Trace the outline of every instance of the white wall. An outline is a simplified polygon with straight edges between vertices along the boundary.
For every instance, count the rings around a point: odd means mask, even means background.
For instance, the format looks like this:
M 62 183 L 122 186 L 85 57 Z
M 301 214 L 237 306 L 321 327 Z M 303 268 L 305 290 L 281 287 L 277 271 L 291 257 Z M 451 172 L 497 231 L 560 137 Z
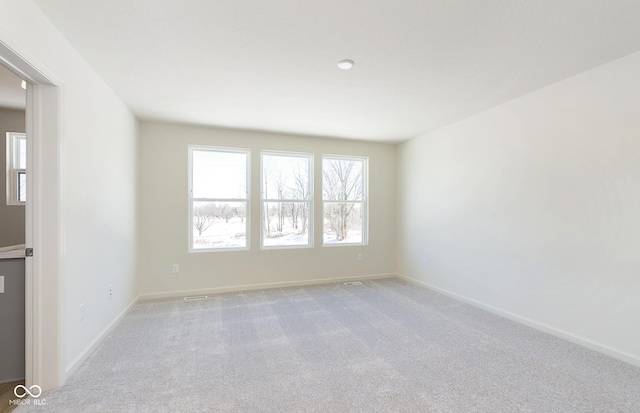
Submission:
M 543 328 L 547 327 L 562 335 L 629 361 L 640 364 L 640 143 L 640 53 L 636 53 L 553 85 L 402 144 L 398 149 L 398 271 L 403 275 L 472 300 Z
M 0 247 L 5 246 L 21 244 L 25 242 L 25 209 L 23 205 L 7 205 L 6 196 L 6 132 L 25 132 L 25 111 L 21 110 L 0 108 L 0 213 Z
M 141 295 L 168 295 L 180 291 L 219 291 L 231 288 L 283 283 L 299 283 L 374 275 L 394 274 L 395 208 L 395 147 L 390 145 L 226 130 L 142 122 L 141 127 L 140 160 L 139 259 L 139 290 Z M 322 231 L 315 231 L 315 248 L 305 249 L 259 250 L 259 196 L 260 153 L 261 149 L 305 152 L 315 154 L 315 214 L 316 229 L 321 226 L 321 154 L 369 156 L 370 220 L 368 246 L 321 247 Z M 251 149 L 252 184 L 251 189 L 253 218 L 250 231 L 251 251 L 208 252 L 188 253 L 188 144 L 247 148 Z M 170 272 L 173 263 L 180 264 L 180 272 L 177 276 Z M 357 262 L 357 253 L 363 253 L 363 262 Z
M 70 370 L 108 327 L 137 298 L 135 274 L 136 240 L 136 177 L 137 121 L 127 108 L 30 0 L 0 0 L 0 38 L 17 44 L 30 61 L 38 62 L 62 81 L 61 91 L 62 163 L 62 226 L 60 234 L 63 244 L 61 291 L 62 306 L 59 310 L 62 315 L 62 341 L 64 345 L 64 365 Z M 79 321 L 79 306 L 82 302 L 86 304 L 86 320 Z M 109 301 L 107 291 L 109 285 L 114 286 L 115 296 Z M 45 348 L 42 353 L 47 356 L 49 349 Z

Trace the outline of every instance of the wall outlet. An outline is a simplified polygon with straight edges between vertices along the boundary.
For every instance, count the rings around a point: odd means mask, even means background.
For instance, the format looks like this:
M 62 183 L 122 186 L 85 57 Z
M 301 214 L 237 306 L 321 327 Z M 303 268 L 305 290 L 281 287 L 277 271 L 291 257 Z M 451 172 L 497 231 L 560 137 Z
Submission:
M 427 266 L 427 262 L 426 258 L 422 258 L 420 262 L 421 267 L 426 268 Z
M 363 260 L 363 255 L 362 253 L 358 253 L 357 256 L 357 260 L 358 262 L 362 262 Z
M 172 273 L 175 274 L 179 273 L 179 264 L 173 264 L 172 269 Z
M 79 309 L 79 313 L 80 321 L 84 320 L 86 317 L 86 310 L 85 305 L 84 303 L 80 305 Z
M 108 295 L 109 293 L 108 299 L 110 300 L 113 296 L 113 286 L 110 285 L 108 288 Z
M 4 281 L 5 277 L 4 276 L 0 276 L 0 293 L 4 293 L 4 283 L 5 285 Z

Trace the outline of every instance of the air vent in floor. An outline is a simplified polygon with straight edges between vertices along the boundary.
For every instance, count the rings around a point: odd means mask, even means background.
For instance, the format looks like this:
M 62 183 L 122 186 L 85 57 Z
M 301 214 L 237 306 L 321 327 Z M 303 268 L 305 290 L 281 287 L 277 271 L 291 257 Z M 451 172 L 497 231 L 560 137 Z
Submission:
M 344 285 L 347 286 L 351 286 L 362 285 L 362 283 L 358 281 L 355 281 L 351 282 L 344 282 Z
M 205 295 L 201 295 L 199 296 L 190 296 L 184 297 L 184 301 L 190 301 L 203 300 L 208 298 L 209 297 Z

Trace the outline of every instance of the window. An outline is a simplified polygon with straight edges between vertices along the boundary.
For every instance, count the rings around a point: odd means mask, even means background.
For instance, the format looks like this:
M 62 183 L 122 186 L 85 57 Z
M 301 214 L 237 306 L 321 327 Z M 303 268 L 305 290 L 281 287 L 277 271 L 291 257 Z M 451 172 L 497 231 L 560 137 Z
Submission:
M 190 228 L 190 250 L 194 251 L 201 250 L 244 249 L 248 248 L 248 230 L 249 220 L 247 214 L 249 210 L 248 199 L 249 190 L 248 179 L 249 151 L 240 149 L 197 147 L 189 147 L 190 175 L 190 220 L 192 224 Z
M 26 135 L 23 133 L 9 132 L 6 135 L 6 152 L 7 156 L 6 163 L 6 177 L 7 181 L 6 186 L 7 205 L 23 205 L 26 201 Z
M 262 159 L 262 247 L 303 247 L 312 245 L 311 227 L 312 199 L 312 182 L 311 178 L 312 160 L 312 155 L 302 154 L 262 152 Z
M 367 159 L 363 158 L 354 158 L 331 156 L 323 156 L 323 184 L 323 245 L 363 244 L 367 242 Z

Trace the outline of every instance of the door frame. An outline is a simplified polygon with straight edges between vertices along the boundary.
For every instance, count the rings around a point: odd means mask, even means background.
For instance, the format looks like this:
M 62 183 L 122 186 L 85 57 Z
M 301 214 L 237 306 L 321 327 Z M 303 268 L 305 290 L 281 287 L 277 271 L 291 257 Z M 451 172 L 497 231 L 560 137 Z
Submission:
M 38 385 L 45 391 L 64 384 L 64 326 L 62 314 L 64 246 L 63 197 L 64 167 L 63 135 L 61 128 L 63 82 L 45 66 L 0 30 L 0 63 L 28 83 L 26 104 L 27 164 L 27 179 L 26 226 L 25 241 L 27 248 L 33 248 L 33 257 L 25 257 L 25 380 L 27 386 Z

